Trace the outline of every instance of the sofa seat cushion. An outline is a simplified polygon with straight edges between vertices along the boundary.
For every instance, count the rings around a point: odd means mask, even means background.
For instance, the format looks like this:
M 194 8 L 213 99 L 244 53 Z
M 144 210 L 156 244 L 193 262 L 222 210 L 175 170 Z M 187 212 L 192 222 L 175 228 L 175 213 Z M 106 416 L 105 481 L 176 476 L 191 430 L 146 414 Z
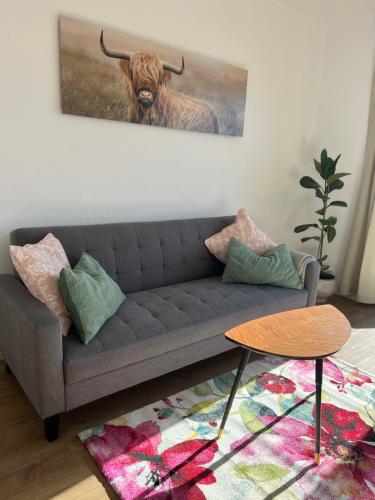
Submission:
M 223 333 L 228 329 L 242 322 L 276 312 L 305 306 L 307 301 L 307 290 L 286 289 L 267 285 L 222 284 L 220 275 L 207 278 L 129 294 L 114 316 L 107 321 L 92 341 L 85 347 L 74 332 L 63 340 L 65 382 L 69 384 L 118 369 L 128 365 L 159 356 L 167 352 L 171 353 L 183 347 Z

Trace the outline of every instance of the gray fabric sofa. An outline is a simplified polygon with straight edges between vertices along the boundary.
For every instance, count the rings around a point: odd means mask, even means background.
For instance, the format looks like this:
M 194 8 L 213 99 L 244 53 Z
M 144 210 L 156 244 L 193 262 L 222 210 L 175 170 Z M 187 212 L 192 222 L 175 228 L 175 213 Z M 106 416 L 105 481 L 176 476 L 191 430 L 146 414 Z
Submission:
M 96 337 L 85 347 L 73 330 L 63 339 L 58 320 L 47 308 L 29 293 L 17 276 L 0 275 L 0 347 L 10 371 L 14 374 L 36 410 L 44 420 L 47 439 L 52 440 L 58 436 L 58 415 L 107 395 L 233 348 L 223 335 L 226 330 L 242 322 L 268 314 L 315 304 L 319 271 L 318 262 L 311 262 L 307 267 L 304 290 L 295 290 L 276 287 L 221 283 L 223 265 L 212 256 L 204 245 L 204 240 L 234 221 L 233 216 L 143 223 L 125 223 L 79 226 L 17 229 L 11 233 L 11 243 L 19 245 L 38 242 L 51 231 L 61 242 L 73 267 L 85 250 L 97 259 L 128 296 L 113 317 L 106 322 Z

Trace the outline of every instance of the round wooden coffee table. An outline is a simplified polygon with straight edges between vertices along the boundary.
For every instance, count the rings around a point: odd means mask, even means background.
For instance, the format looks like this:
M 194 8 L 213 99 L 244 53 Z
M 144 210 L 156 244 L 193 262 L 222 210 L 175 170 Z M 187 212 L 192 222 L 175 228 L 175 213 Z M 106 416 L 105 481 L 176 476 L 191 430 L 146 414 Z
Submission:
M 226 338 L 242 348 L 243 352 L 241 359 L 219 430 L 218 439 L 222 435 L 243 371 L 248 361 L 251 351 L 263 354 L 279 356 L 294 359 L 315 360 L 316 407 L 315 426 L 315 454 L 314 459 L 316 464 L 320 464 L 320 428 L 321 406 L 321 394 L 323 367 L 323 359 L 337 352 L 346 343 L 350 336 L 351 328 L 350 324 L 346 317 L 332 305 L 321 305 L 293 310 L 271 315 L 247 322 L 236 327 L 225 333 Z

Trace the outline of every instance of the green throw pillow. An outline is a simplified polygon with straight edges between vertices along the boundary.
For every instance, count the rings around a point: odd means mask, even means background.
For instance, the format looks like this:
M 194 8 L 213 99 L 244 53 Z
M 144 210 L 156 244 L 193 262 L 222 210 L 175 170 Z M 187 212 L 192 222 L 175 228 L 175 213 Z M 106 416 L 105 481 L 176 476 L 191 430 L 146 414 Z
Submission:
M 303 287 L 294 265 L 289 251 L 285 244 L 281 244 L 259 256 L 248 247 L 233 237 L 230 242 L 226 259 L 226 266 L 222 278 L 222 282 L 233 283 L 262 284 L 267 284 L 281 287 L 297 289 L 302 289 Z
M 106 320 L 113 316 L 125 298 L 125 296 L 119 287 L 96 260 L 87 253 L 83 253 L 79 261 L 74 269 L 65 268 L 60 272 L 59 285 L 63 299 L 82 342 L 86 345 L 98 332 Z

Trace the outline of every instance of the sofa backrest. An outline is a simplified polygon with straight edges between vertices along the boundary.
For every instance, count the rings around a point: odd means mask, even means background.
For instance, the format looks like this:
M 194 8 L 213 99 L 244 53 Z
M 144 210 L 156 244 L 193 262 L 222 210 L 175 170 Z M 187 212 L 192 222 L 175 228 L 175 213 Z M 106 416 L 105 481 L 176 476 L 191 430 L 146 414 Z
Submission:
M 62 243 L 72 267 L 77 263 L 83 252 L 87 252 L 99 262 L 125 293 L 139 291 L 220 274 L 223 269 L 223 265 L 211 255 L 204 244 L 204 240 L 233 222 L 234 216 L 153 222 L 119 223 L 78 226 L 60 226 L 16 229 L 11 234 L 11 243 L 17 245 L 36 243 L 51 231 Z

